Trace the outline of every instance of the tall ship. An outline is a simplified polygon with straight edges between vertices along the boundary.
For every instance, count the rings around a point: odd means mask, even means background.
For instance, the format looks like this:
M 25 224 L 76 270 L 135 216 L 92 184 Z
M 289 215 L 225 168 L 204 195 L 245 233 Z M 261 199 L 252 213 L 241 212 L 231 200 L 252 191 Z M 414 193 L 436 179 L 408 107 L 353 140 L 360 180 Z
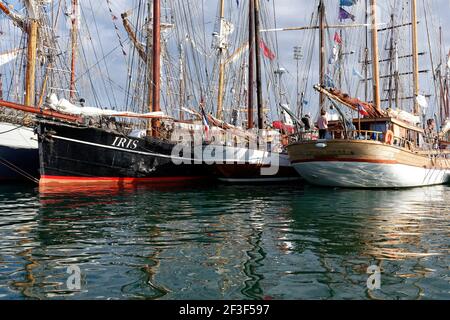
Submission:
M 37 71 L 33 63 L 28 62 L 34 58 L 35 43 L 28 41 L 30 35 L 36 31 L 36 26 L 31 22 L 34 17 L 34 13 L 31 6 L 27 3 L 27 9 L 25 14 L 19 14 L 2 2 L 0 2 L 0 11 L 6 18 L 1 21 L 2 34 L 8 38 L 2 37 L 0 45 L 0 101 L 7 97 L 17 102 L 21 102 L 29 106 L 34 105 L 34 84 L 31 80 Z M 3 108 L 0 112 L 0 182 L 7 181 L 28 180 L 35 181 L 39 176 L 38 149 L 37 136 L 34 131 L 34 122 L 33 118 L 22 112 L 11 111 Z M 24 75 L 20 71 L 19 61 L 26 59 Z M 7 81 L 10 85 L 5 90 L 4 86 Z M 16 29 L 15 33 L 11 29 Z
M 33 59 L 29 59 L 30 69 L 36 68 L 38 61 L 44 68 L 43 81 L 39 81 L 35 72 L 30 74 L 29 84 L 41 83 L 40 91 L 32 87 L 31 92 L 39 91 L 39 96 L 22 104 L 12 101 L 0 100 L 0 106 L 34 115 L 39 147 L 40 184 L 45 185 L 76 183 L 110 183 L 118 185 L 140 182 L 157 182 L 188 181 L 208 178 L 209 174 L 199 158 L 192 152 L 173 153 L 182 142 L 176 137 L 197 132 L 202 126 L 197 124 L 195 120 L 166 115 L 170 112 L 174 113 L 170 106 L 174 95 L 167 83 L 165 89 L 169 91 L 163 97 L 162 78 L 172 76 L 163 62 L 168 59 L 167 34 L 174 31 L 174 23 L 161 21 L 161 1 L 134 1 L 139 10 L 135 10 L 136 22 L 132 24 L 129 19 L 130 12 L 122 13 L 122 22 L 127 34 L 131 53 L 129 58 L 117 24 L 119 20 L 110 1 L 106 2 L 122 53 L 128 63 L 127 101 L 131 105 L 138 105 L 138 110 L 131 111 L 106 108 L 101 105 L 94 107 L 87 106 L 80 92 L 81 83 L 83 76 L 88 79 L 93 100 L 99 101 L 97 89 L 100 82 L 95 84 L 92 75 L 84 76 L 103 63 L 108 76 L 101 78 L 104 88 L 108 88 L 105 78 L 110 82 L 110 86 L 117 85 L 109 78 L 109 65 L 104 61 L 109 57 L 101 45 L 90 48 L 96 61 L 83 61 L 86 69 L 84 73 L 76 69 L 88 49 L 80 40 L 83 18 L 86 22 L 90 17 L 82 16 L 79 0 L 71 0 L 69 6 L 37 1 L 28 1 L 30 14 L 26 20 L 26 29 L 34 30 L 27 35 L 28 43 L 33 44 L 29 50 L 35 55 Z M 65 36 L 69 39 L 66 55 L 62 54 L 59 39 Z M 62 36 L 57 28 L 61 24 L 70 26 L 68 34 Z M 3 5 L 4 13 L 13 18 L 17 17 L 10 7 Z M 89 33 L 88 42 L 92 47 L 93 41 L 90 26 L 86 25 L 83 31 Z M 54 43 L 53 51 L 43 56 L 43 48 L 48 48 L 50 43 Z M 179 95 L 187 95 L 189 90 L 187 83 Z M 166 112 L 161 111 L 163 98 L 167 101 Z M 106 99 L 114 99 L 113 92 L 106 95 Z M 98 39 L 101 43 L 100 31 L 96 29 Z M 95 11 L 86 11 L 95 18 Z M 177 106 L 181 112 L 181 105 Z
M 276 60 L 276 55 L 270 48 L 275 41 L 269 37 L 263 37 L 262 25 L 268 25 L 267 12 L 269 12 L 268 4 L 258 0 L 251 0 L 240 4 L 238 10 L 231 3 L 231 10 L 238 13 L 238 21 L 244 21 L 247 25 L 233 38 L 236 50 L 232 50 L 228 39 L 235 27 L 225 18 L 225 0 L 220 0 L 219 5 L 219 22 L 216 34 L 217 40 L 212 44 L 218 53 L 218 72 L 215 117 L 210 114 L 206 116 L 213 127 L 211 134 L 213 138 L 205 142 L 204 161 L 211 165 L 210 169 L 219 180 L 230 183 L 266 183 L 291 181 L 301 179 L 290 163 L 286 148 L 286 136 L 294 131 L 293 121 L 280 105 L 289 110 L 288 103 L 283 100 L 281 75 L 284 71 Z M 264 79 L 274 91 L 271 95 L 272 100 L 264 97 Z M 280 120 L 270 122 L 275 112 Z M 266 74 L 263 74 L 263 64 L 267 67 Z M 275 110 L 270 110 L 270 104 L 275 105 Z
M 371 31 L 371 41 L 367 40 L 365 66 L 372 65 L 373 101 L 363 101 L 340 89 L 325 79 L 325 46 L 324 1 L 319 2 L 319 15 L 321 23 L 321 83 L 313 88 L 320 93 L 320 107 L 323 117 L 329 116 L 330 111 L 326 105 L 327 100 L 338 115 L 337 119 L 330 119 L 327 126 L 320 128 L 327 130 L 325 138 L 319 139 L 314 129 L 304 130 L 294 137 L 288 148 L 289 156 L 295 168 L 303 178 L 312 184 L 331 187 L 360 188 L 404 188 L 434 185 L 447 183 L 450 179 L 450 151 L 448 147 L 448 91 L 441 89 L 442 102 L 440 116 L 432 117 L 428 109 L 427 97 L 421 93 L 419 86 L 419 74 L 424 72 L 419 69 L 419 56 L 424 55 L 418 51 L 417 0 L 410 0 L 409 11 L 410 21 L 400 25 L 396 24 L 392 13 L 391 24 L 384 28 L 379 27 L 377 10 L 379 2 L 371 0 L 366 9 L 370 8 L 370 21 L 366 15 L 366 22 Z M 412 53 L 403 55 L 399 54 L 398 36 L 401 28 L 410 28 L 411 34 Z M 390 32 L 387 44 L 391 56 L 387 59 L 380 59 L 378 38 L 381 31 Z M 343 40 L 336 31 L 333 52 L 339 57 Z M 400 72 L 401 60 L 410 60 L 413 67 L 412 72 Z M 390 74 L 384 77 L 380 72 L 380 63 L 388 63 Z M 347 10 L 340 7 L 340 19 L 345 20 L 354 16 Z M 406 82 L 406 88 L 413 91 L 410 97 L 400 95 Z M 402 79 L 412 75 L 412 84 Z M 368 56 L 369 41 L 371 43 L 372 57 Z M 366 68 L 366 78 L 361 80 L 367 84 L 368 78 Z M 357 6 L 352 1 L 347 6 Z M 386 91 L 387 99 L 382 101 Z M 396 6 L 392 9 L 400 9 Z

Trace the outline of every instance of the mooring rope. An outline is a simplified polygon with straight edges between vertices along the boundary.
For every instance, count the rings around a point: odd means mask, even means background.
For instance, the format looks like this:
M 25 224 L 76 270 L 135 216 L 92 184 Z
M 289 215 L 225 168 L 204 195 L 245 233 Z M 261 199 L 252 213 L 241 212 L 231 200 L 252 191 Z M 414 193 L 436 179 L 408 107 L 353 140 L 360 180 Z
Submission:
M 26 178 L 38 184 L 39 184 L 39 180 L 34 177 L 25 171 L 20 168 L 16 166 L 12 163 L 0 156 L 0 163 L 13 171 Z
M 1 134 L 5 134 L 21 128 L 25 126 L 23 125 L 21 125 L 21 126 L 13 128 L 14 129 L 10 129 L 6 131 L 2 132 L 0 132 L 0 136 Z

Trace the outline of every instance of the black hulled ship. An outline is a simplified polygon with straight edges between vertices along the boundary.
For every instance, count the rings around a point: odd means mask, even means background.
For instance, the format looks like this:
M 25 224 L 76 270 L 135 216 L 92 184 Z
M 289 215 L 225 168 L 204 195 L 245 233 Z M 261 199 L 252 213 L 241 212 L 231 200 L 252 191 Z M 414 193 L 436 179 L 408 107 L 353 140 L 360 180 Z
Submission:
M 41 172 L 41 184 L 78 182 L 87 183 L 109 183 L 124 184 L 138 182 L 170 182 L 194 180 L 206 178 L 206 171 L 202 164 L 194 164 L 192 153 L 172 158 L 172 151 L 177 143 L 149 136 L 141 138 L 133 137 L 116 130 L 100 128 L 55 120 L 48 120 L 44 118 L 39 120 L 39 152 Z

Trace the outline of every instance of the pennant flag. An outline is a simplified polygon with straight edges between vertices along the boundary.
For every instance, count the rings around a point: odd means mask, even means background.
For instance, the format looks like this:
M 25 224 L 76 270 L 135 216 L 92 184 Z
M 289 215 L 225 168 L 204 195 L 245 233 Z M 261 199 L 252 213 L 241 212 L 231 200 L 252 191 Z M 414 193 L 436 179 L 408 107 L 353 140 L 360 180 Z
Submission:
M 350 20 L 355 21 L 355 16 L 351 14 L 341 7 L 339 9 L 339 20 L 342 21 L 348 19 L 352 19 Z
M 202 120 L 204 127 L 204 129 L 206 140 L 209 140 L 209 130 L 210 128 L 207 116 L 203 106 L 203 102 L 202 100 L 201 105 Z
M 340 0 L 340 6 L 352 6 L 356 4 L 357 0 Z
M 331 64 L 335 64 L 339 59 L 339 51 L 336 45 L 334 45 L 332 50 L 332 54 L 331 54 L 328 62 L 331 66 Z
M 449 49 L 448 58 L 447 66 L 450 70 L 450 51 Z
M 358 106 L 358 110 L 360 114 L 360 115 L 365 116 L 367 116 L 365 117 L 369 116 L 369 114 L 363 105 L 359 104 Z
M 339 33 L 337 32 L 335 32 L 334 39 L 335 43 L 340 44 L 341 46 L 342 42 L 342 39 Z
M 262 39 L 260 42 L 260 47 L 263 51 L 264 56 L 271 60 L 275 59 L 276 56 L 275 55 L 267 46 Z

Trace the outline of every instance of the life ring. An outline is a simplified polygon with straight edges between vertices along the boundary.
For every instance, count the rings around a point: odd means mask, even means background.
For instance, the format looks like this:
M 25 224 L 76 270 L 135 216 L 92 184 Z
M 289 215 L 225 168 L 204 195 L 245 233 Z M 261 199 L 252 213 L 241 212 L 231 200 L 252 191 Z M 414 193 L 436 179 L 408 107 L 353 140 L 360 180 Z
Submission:
M 394 133 L 390 130 L 388 130 L 385 135 L 385 137 L 384 141 L 386 144 L 393 145 L 394 139 Z

